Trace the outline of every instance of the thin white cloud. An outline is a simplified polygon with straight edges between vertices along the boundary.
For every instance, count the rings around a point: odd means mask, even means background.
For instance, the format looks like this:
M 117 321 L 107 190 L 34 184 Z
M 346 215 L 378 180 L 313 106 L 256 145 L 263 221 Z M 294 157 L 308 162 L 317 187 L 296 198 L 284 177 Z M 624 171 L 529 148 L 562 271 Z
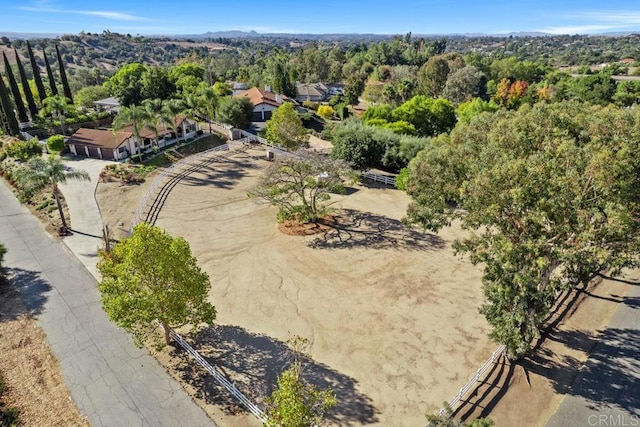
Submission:
M 560 18 L 567 24 L 542 28 L 538 31 L 554 34 L 578 34 L 593 33 L 616 30 L 620 31 L 637 29 L 640 25 L 640 10 L 590 10 L 592 11 L 576 12 L 567 14 Z
M 629 11 L 591 11 L 575 16 L 579 19 L 588 19 L 596 22 L 611 23 L 618 25 L 640 25 L 640 10 L 633 10 Z
M 558 26 L 548 27 L 536 30 L 536 31 L 541 32 L 552 34 L 585 34 L 589 33 L 607 31 L 619 29 L 623 29 L 627 27 L 626 25 L 613 25 L 591 24 L 587 24 L 585 25 L 576 25 Z
M 111 20 L 128 21 L 148 21 L 148 18 L 141 17 L 127 13 L 114 11 L 79 10 L 73 10 L 59 9 L 40 6 L 33 7 L 29 6 L 21 6 L 17 9 L 34 12 L 47 13 L 54 13 L 75 14 L 89 16 L 95 16 Z

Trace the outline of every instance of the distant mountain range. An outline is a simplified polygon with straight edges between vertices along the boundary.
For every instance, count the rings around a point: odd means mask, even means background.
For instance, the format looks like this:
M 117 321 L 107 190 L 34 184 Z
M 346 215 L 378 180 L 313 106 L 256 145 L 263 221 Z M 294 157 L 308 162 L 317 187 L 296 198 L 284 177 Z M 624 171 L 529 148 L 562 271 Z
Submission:
M 167 38 L 179 40 L 201 40 L 225 38 L 227 39 L 258 38 L 275 38 L 320 41 L 355 40 L 383 40 L 391 38 L 394 34 L 349 33 L 321 34 L 266 33 L 259 33 L 255 31 L 247 31 L 231 30 L 229 31 L 220 31 L 197 34 L 153 35 L 149 35 L 146 37 L 155 38 Z M 425 34 L 413 34 L 413 37 L 435 38 L 444 37 L 467 37 L 471 38 L 478 37 L 550 37 L 556 34 L 540 32 L 512 32 L 499 34 L 473 33 Z M 56 38 L 62 36 L 64 33 L 34 33 L 0 32 L 0 37 L 5 37 L 13 39 Z M 594 36 L 609 36 L 613 37 L 624 36 L 631 34 L 630 32 L 610 32 L 612 33 L 591 34 Z

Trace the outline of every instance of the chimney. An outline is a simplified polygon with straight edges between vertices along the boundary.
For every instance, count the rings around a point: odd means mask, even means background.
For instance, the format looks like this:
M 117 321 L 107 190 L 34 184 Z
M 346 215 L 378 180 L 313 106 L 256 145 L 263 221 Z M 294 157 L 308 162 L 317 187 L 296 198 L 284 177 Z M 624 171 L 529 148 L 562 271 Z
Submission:
M 282 95 L 280 94 L 276 94 L 275 96 L 275 100 L 277 104 L 281 104 L 283 101 Z
M 271 92 L 271 86 L 269 85 L 265 85 L 265 92 Z

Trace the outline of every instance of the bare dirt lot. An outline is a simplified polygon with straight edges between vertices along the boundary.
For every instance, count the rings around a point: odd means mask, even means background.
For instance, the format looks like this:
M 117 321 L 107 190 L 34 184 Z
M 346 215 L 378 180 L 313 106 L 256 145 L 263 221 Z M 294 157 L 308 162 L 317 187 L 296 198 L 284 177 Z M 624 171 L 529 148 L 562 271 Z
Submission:
M 209 360 L 223 369 L 247 395 L 261 404 L 284 366 L 284 342 L 292 333 L 310 338 L 312 362 L 305 373 L 321 385 L 332 385 L 340 402 L 329 417 L 338 425 L 418 425 L 426 420 L 424 416 L 452 397 L 496 347 L 487 337 L 488 325 L 477 311 L 481 298 L 480 270 L 454 255 L 450 243 L 461 231 L 455 228 L 447 229 L 437 236 L 406 228 L 400 221 L 407 209 L 408 197 L 400 191 L 358 185 L 351 188 L 348 195 L 335 197 L 335 208 L 342 209 L 346 219 L 340 228 L 316 236 L 291 236 L 280 233 L 275 222 L 276 209 L 246 196 L 264 170 L 263 151 L 253 150 L 223 158 L 186 177 L 171 191 L 156 224 L 188 240 L 201 266 L 211 276 L 212 288 L 210 299 L 218 308 L 218 325 L 188 337 Z M 246 415 L 230 416 L 234 407 L 219 395 L 211 380 L 173 358 L 178 373 L 190 386 L 202 389 L 195 394 L 216 408 L 207 410 L 224 425 L 244 425 L 250 421 Z M 104 221 L 114 228 L 136 209 L 137 197 L 144 195 L 144 186 L 124 190 L 114 183 L 100 184 L 97 193 Z

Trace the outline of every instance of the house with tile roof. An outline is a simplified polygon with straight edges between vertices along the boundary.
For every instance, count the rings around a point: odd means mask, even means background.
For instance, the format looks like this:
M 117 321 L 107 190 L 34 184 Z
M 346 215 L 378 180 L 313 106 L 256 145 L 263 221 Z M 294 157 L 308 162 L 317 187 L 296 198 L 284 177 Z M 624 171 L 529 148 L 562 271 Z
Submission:
M 309 101 L 314 102 L 319 102 L 324 101 L 329 93 L 329 88 L 322 83 L 296 83 L 296 89 L 297 93 L 296 100 L 299 102 Z
M 297 105 L 296 101 L 290 98 L 285 95 L 273 93 L 269 85 L 264 88 L 266 89 L 262 89 L 255 87 L 242 91 L 234 95 L 234 97 L 239 98 L 245 97 L 249 98 L 254 107 L 252 121 L 265 121 L 269 119 L 274 111 L 284 102 L 291 102 Z
M 160 149 L 185 139 L 194 137 L 198 130 L 196 121 L 182 117 L 177 117 L 175 123 L 175 129 L 163 127 L 158 130 L 158 141 L 155 141 L 156 133 L 147 127 L 140 129 L 140 142 L 135 138 L 132 125 L 117 132 L 110 130 L 81 128 L 77 131 L 65 142 L 73 155 L 110 160 L 124 160 L 138 153 L 143 154 L 151 152 L 156 144 Z
M 115 133 L 112 130 L 80 128 L 65 142 L 72 154 L 78 156 L 83 156 L 108 160 L 123 160 L 129 158 L 131 153 L 135 151 L 135 139 L 132 133 L 127 131 L 122 131 Z

